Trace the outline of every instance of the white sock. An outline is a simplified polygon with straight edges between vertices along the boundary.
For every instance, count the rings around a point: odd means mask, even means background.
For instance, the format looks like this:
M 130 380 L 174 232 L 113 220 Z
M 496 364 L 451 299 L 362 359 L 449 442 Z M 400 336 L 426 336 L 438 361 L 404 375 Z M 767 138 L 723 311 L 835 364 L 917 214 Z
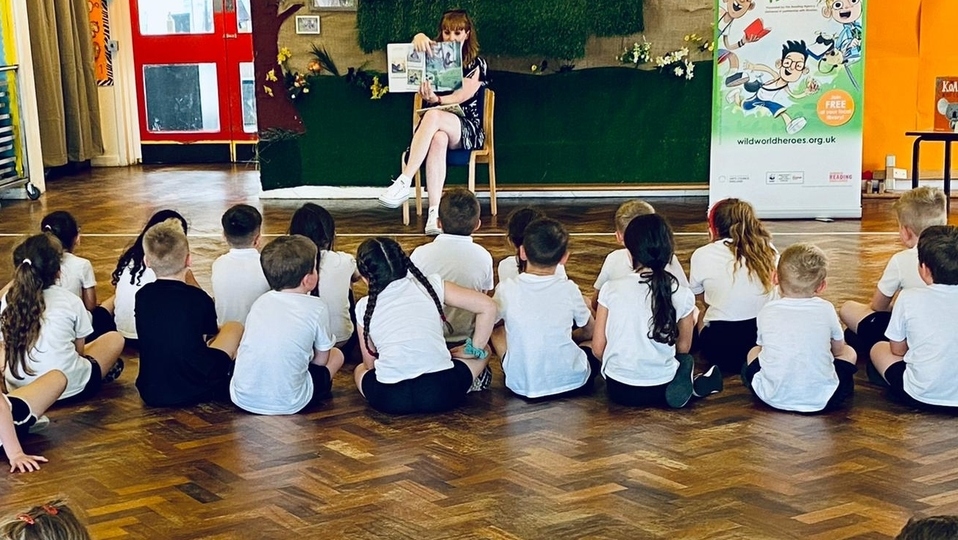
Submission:
M 407 186 L 411 185 L 412 180 L 413 179 L 408 176 L 404 174 L 400 174 L 396 179 L 397 180 L 403 182 L 404 185 Z
M 428 209 L 428 214 L 429 216 L 434 215 L 432 214 L 438 215 L 438 206 L 430 206 Z

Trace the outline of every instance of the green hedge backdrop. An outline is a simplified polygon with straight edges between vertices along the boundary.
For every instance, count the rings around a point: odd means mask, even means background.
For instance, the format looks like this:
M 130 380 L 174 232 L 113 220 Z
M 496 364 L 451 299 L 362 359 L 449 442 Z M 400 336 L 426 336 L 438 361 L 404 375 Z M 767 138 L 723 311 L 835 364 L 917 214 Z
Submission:
M 702 74 L 688 82 L 661 73 L 622 67 L 590 69 L 543 75 L 491 72 L 491 88 L 496 91 L 496 134 L 497 178 L 499 186 L 644 184 L 707 182 L 709 161 L 711 78 Z M 309 96 L 297 104 L 306 126 L 306 134 L 292 139 L 263 141 L 258 145 L 263 189 L 311 185 L 346 186 L 384 186 L 400 172 L 400 155 L 410 142 L 413 94 L 388 94 L 380 100 L 370 100 L 368 91 L 348 85 L 343 77 L 313 77 Z M 465 167 L 449 170 L 450 184 L 465 183 Z M 696 73 L 711 74 L 710 61 L 696 66 Z M 486 182 L 486 166 L 478 165 L 479 183 Z

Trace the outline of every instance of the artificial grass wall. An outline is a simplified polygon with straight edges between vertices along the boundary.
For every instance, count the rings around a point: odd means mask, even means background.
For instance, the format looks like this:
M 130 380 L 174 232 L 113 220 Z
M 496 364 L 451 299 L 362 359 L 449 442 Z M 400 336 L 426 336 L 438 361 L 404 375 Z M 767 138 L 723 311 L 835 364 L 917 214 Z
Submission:
M 708 182 L 710 129 L 711 66 L 704 63 L 695 69 L 701 75 L 688 82 L 655 72 L 624 68 L 599 68 L 544 75 L 492 72 L 492 88 L 497 92 L 495 136 L 498 186 L 522 185 L 657 184 Z M 310 94 L 297 104 L 308 131 L 296 139 L 259 142 L 261 180 L 264 189 L 309 185 L 352 186 L 383 186 L 400 172 L 400 154 L 410 143 L 412 94 L 388 94 L 380 100 L 370 100 L 368 92 L 348 85 L 342 78 L 324 76 L 312 79 Z M 450 184 L 465 183 L 465 167 L 456 167 L 449 170 Z M 480 186 L 486 180 L 485 165 L 477 165 Z

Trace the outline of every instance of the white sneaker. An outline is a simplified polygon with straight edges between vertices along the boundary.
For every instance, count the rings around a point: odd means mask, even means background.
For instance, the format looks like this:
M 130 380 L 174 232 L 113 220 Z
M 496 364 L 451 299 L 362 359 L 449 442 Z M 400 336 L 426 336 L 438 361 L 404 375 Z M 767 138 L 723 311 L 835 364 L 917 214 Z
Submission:
M 429 208 L 425 229 L 425 234 L 428 236 L 436 236 L 442 233 L 442 229 L 438 226 L 438 208 Z
M 788 134 L 795 134 L 802 130 L 806 125 L 808 121 L 804 118 L 800 117 L 794 119 L 786 126 L 786 130 Z
M 397 208 L 403 204 L 410 196 L 410 189 L 408 180 L 401 176 L 393 181 L 392 185 L 387 188 L 379 197 L 379 201 L 382 206 L 389 208 Z

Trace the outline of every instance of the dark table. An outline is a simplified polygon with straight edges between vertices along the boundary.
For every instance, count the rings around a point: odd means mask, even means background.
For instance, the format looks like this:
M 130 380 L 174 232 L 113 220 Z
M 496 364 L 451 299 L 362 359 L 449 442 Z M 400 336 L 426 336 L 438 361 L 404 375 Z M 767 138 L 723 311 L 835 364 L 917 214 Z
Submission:
M 954 132 L 934 131 L 909 131 L 904 135 L 916 138 L 913 144 L 912 169 L 912 189 L 917 188 L 919 184 L 919 164 L 920 146 L 923 141 L 936 141 L 945 143 L 944 164 L 944 192 L 946 195 L 947 206 L 950 211 L 951 154 L 951 147 L 953 142 L 958 141 L 958 133 Z

